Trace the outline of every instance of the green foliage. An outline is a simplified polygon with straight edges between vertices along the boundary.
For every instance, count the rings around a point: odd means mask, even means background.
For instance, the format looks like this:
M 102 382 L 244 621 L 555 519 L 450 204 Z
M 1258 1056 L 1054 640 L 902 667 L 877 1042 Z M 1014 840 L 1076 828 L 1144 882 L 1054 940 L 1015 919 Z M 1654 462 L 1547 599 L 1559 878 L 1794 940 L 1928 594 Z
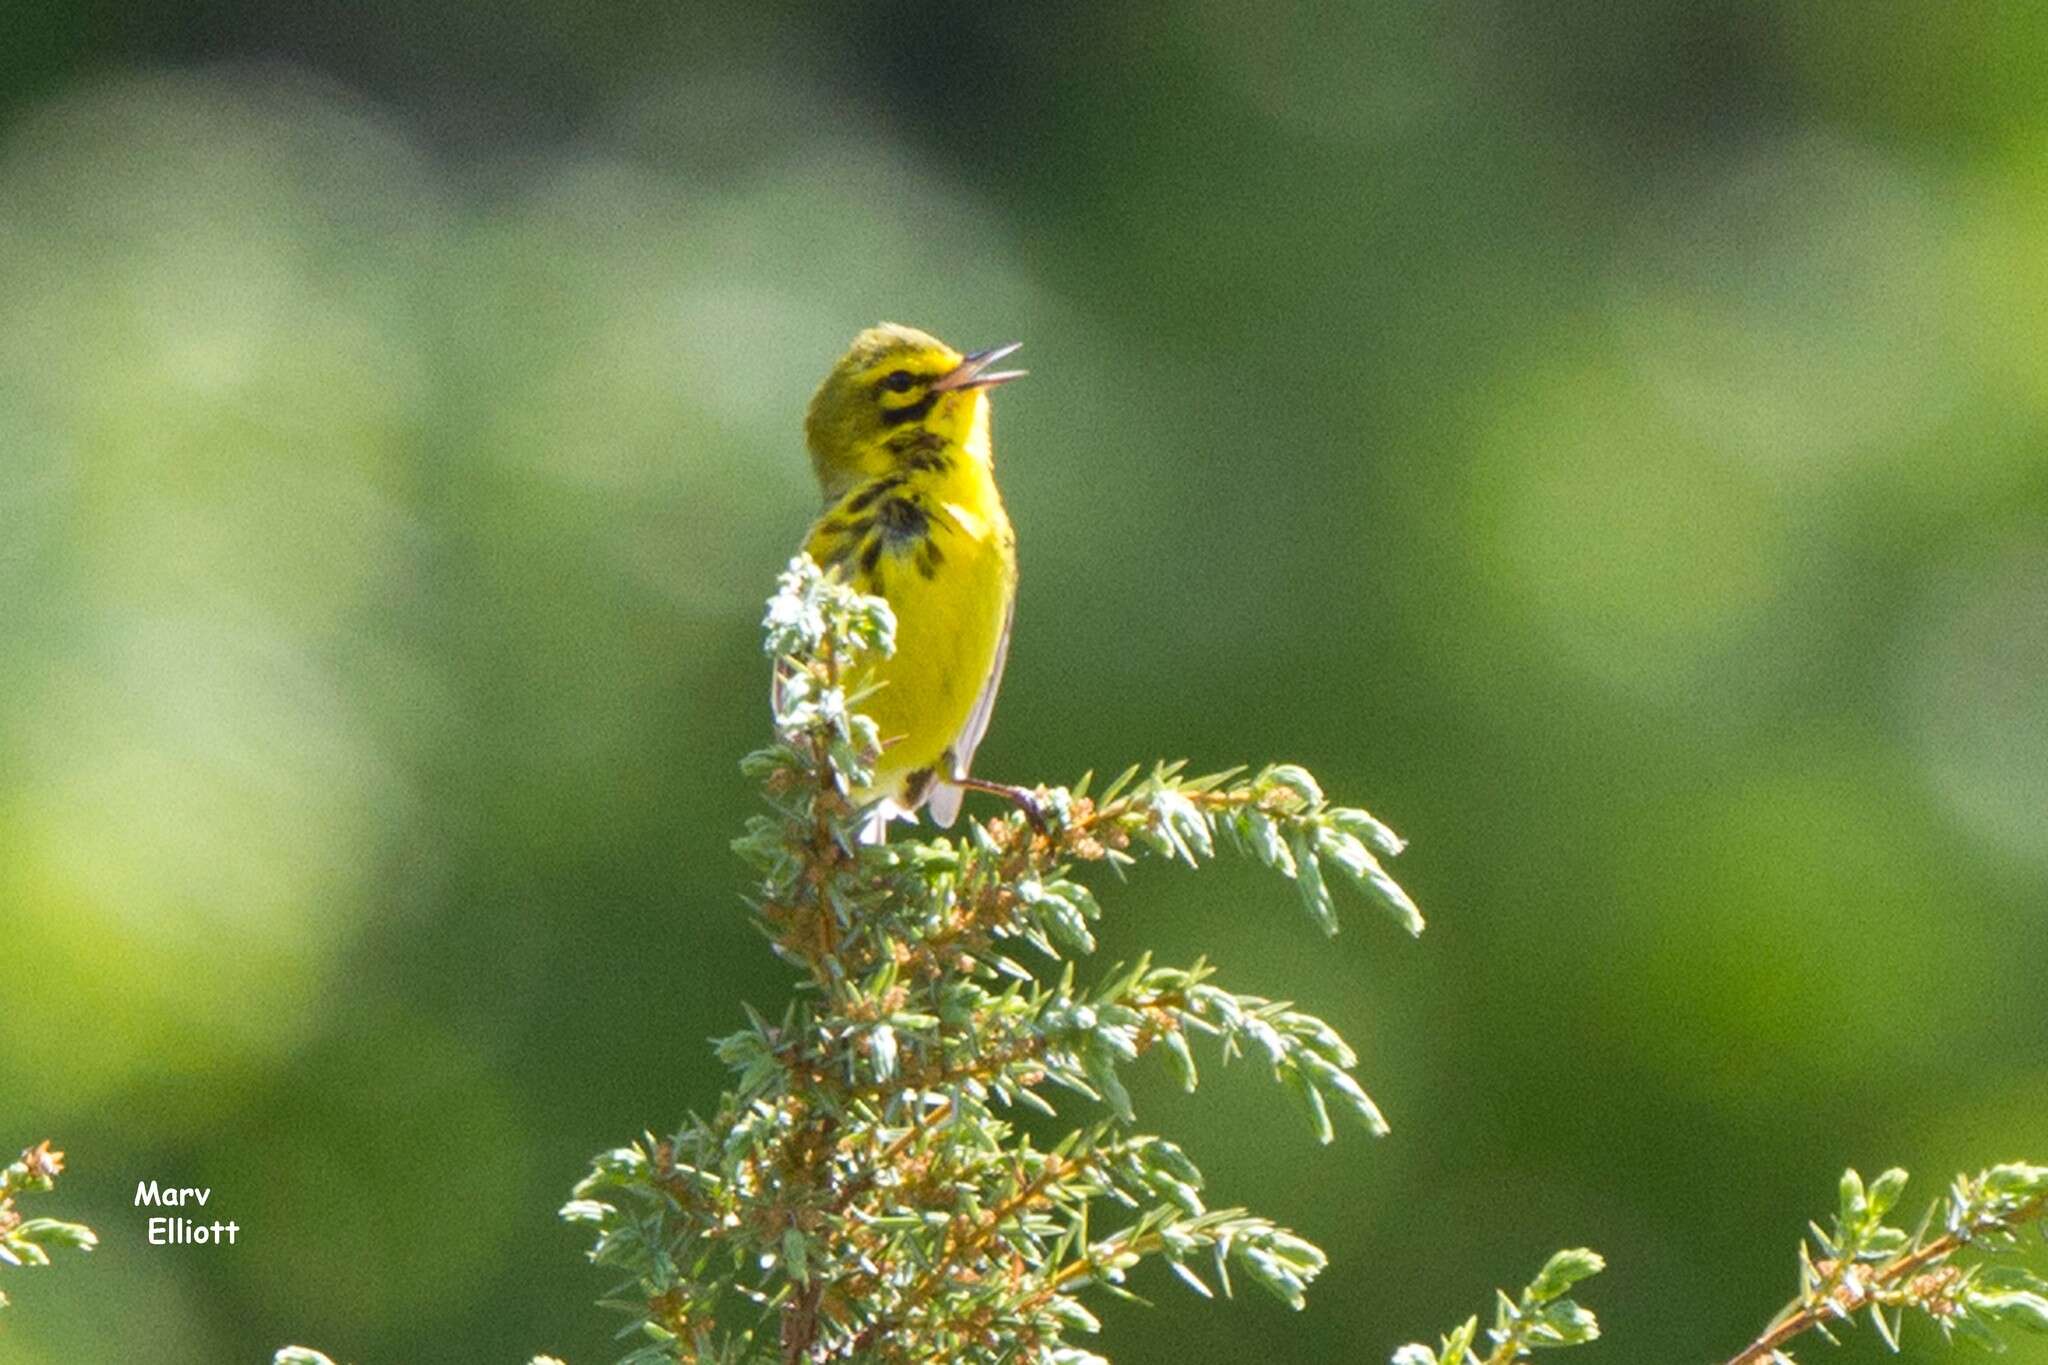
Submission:
M 63 1168 L 63 1153 L 51 1149 L 47 1140 L 23 1151 L 19 1158 L 0 1171 L 0 1263 L 12 1267 L 40 1267 L 50 1265 L 50 1249 L 63 1247 L 89 1253 L 97 1244 L 97 1235 L 84 1225 L 45 1218 L 24 1218 L 16 1206 L 20 1196 L 50 1192 Z M 0 1309 L 10 1301 L 0 1292 Z
M 273 1356 L 272 1365 L 337 1365 L 330 1357 L 315 1349 L 299 1346 L 288 1346 L 277 1351 Z M 564 1365 L 558 1358 L 549 1356 L 536 1356 L 527 1365 Z
M 1866 1185 L 1854 1168 L 1844 1172 L 1831 1230 L 1810 1223 L 1809 1239 L 1799 1247 L 1799 1293 L 1729 1365 L 1791 1365 L 1784 1345 L 1810 1329 L 1833 1341 L 1831 1325 L 1848 1325 L 1862 1312 L 1890 1348 L 1897 1352 L 1908 1311 L 1931 1317 L 1947 1338 L 1960 1337 L 1993 1349 L 1999 1346 L 1998 1326 L 2048 1332 L 2048 1281 L 2008 1259 L 2023 1229 L 2048 1214 L 2048 1166 L 2008 1163 L 1954 1180 L 1945 1198 L 1929 1206 L 1912 1233 L 1884 1221 L 1907 1185 L 1907 1172 L 1893 1167 Z
M 1578 1282 L 1602 1271 L 1606 1262 L 1595 1252 L 1581 1248 L 1557 1251 L 1516 1299 L 1497 1290 L 1494 1324 L 1487 1334 L 1493 1347 L 1483 1358 L 1476 1349 L 1479 1332 L 1479 1317 L 1471 1317 L 1440 1339 L 1437 1349 L 1416 1342 L 1398 1349 L 1392 1357 L 1392 1365 L 1504 1365 L 1527 1358 L 1535 1349 L 1579 1345 L 1598 1339 L 1599 1329 L 1595 1315 L 1564 1295 Z
M 1283 1003 L 1228 990 L 1206 961 L 1160 967 L 1147 956 L 1084 983 L 1075 961 L 1092 953 L 1102 906 L 1076 869 L 1094 862 L 1120 872 L 1147 855 L 1200 868 L 1227 844 L 1294 880 L 1312 923 L 1335 933 L 1330 868 L 1415 934 L 1423 920 L 1379 862 L 1403 845 L 1366 812 L 1331 806 L 1310 774 L 1290 765 L 1188 778 L 1177 764 L 1037 793 L 1034 812 L 969 824 L 959 838 L 864 845 L 851 793 L 865 786 L 880 738 L 844 687 L 866 652 L 893 648 L 890 610 L 797 559 L 764 621 L 775 670 L 776 742 L 744 762 L 769 802 L 734 848 L 759 873 L 750 906 L 774 953 L 799 973 L 796 995 L 773 1020 L 749 1009 L 745 1027 L 715 1042 L 734 1082 L 711 1115 L 599 1156 L 561 1215 L 596 1229 L 592 1260 L 620 1275 L 606 1302 L 628 1316 L 629 1364 L 866 1361 L 1102 1362 L 1068 1338 L 1098 1330 L 1090 1295 L 1127 1296 L 1131 1268 L 1155 1258 L 1205 1297 L 1245 1276 L 1296 1309 L 1326 1261 L 1314 1244 L 1243 1209 L 1209 1209 L 1201 1171 L 1174 1141 L 1138 1130 L 1128 1069 L 1157 1056 L 1187 1090 L 1197 1087 L 1196 1042 L 1262 1061 L 1326 1143 L 1343 1115 L 1377 1135 L 1387 1124 L 1355 1077 L 1356 1055 L 1326 1022 Z M 1800 1246 L 1800 1293 L 1730 1365 L 1792 1365 L 1787 1343 L 1865 1314 L 1895 1352 L 1909 1310 L 1931 1317 L 1945 1334 L 1996 1347 L 2000 1325 L 2048 1331 L 2048 1282 L 2005 1255 L 2048 1208 L 2048 1167 L 2012 1163 L 1960 1178 L 1910 1233 L 1886 1222 L 1908 1180 L 1897 1168 L 1868 1183 L 1845 1171 L 1833 1224 Z M 1606 1263 L 1585 1248 L 1558 1251 L 1517 1295 L 1499 1291 L 1490 1328 L 1471 1316 L 1436 1343 L 1401 1346 L 1392 1365 L 1512 1365 L 1542 1350 L 1595 1342 L 1600 1324 L 1570 1293 Z M 1011 1120 L 1020 1109 L 1058 1121 L 1077 1103 L 1095 1110 L 1048 1143 Z M 316 1351 L 287 1347 L 275 1365 L 333 1365 Z
M 744 762 L 770 805 L 734 847 L 759 874 L 750 905 L 774 953 L 799 973 L 796 995 L 774 1020 L 748 1009 L 746 1026 L 714 1044 L 734 1083 L 710 1116 L 599 1156 L 561 1215 L 596 1229 L 592 1260 L 620 1274 L 606 1302 L 629 1316 L 627 1364 L 864 1361 L 1102 1362 L 1068 1338 L 1098 1330 L 1089 1296 L 1122 1295 L 1132 1267 L 1155 1258 L 1205 1297 L 1245 1276 L 1296 1309 L 1326 1261 L 1314 1244 L 1243 1209 L 1209 1209 L 1201 1171 L 1174 1141 L 1138 1130 L 1128 1069 L 1157 1056 L 1189 1091 L 1198 1085 L 1195 1042 L 1262 1061 L 1326 1143 L 1343 1115 L 1376 1135 L 1387 1125 L 1353 1074 L 1358 1058 L 1328 1024 L 1285 1003 L 1227 990 L 1206 961 L 1159 967 L 1147 956 L 1083 983 L 1075 961 L 1092 953 L 1102 908 L 1076 868 L 1096 862 L 1119 872 L 1147 855 L 1200 868 L 1227 844 L 1294 880 L 1312 923 L 1334 933 L 1331 867 L 1412 933 L 1423 920 L 1379 862 L 1402 842 L 1365 812 L 1331 806 L 1310 774 L 1289 765 L 1189 779 L 1176 764 L 1035 794 L 1035 812 L 969 824 L 961 837 L 868 846 L 850 793 L 866 785 L 879 736 L 843 686 L 868 651 L 891 649 L 895 627 L 885 602 L 860 597 L 801 558 L 786 573 L 764 623 L 776 668 L 776 742 Z M 1833 1223 L 1800 1246 L 1799 1293 L 1729 1365 L 1793 1365 L 1787 1343 L 1865 1314 L 1895 1352 L 1909 1311 L 1929 1316 L 1945 1334 L 1996 1347 L 1999 1326 L 2048 1331 L 2048 1282 L 2007 1255 L 2048 1210 L 2048 1167 L 2011 1163 L 1959 1178 L 1912 1232 L 1886 1222 L 1908 1180 L 1897 1168 L 1868 1183 L 1845 1171 Z M 1498 1291 L 1491 1327 L 1471 1316 L 1436 1343 L 1401 1346 L 1391 1365 L 1505 1365 L 1599 1338 L 1598 1319 L 1569 1295 L 1606 1262 L 1583 1247 L 1556 1252 L 1518 1295 Z M 1019 1109 L 1059 1121 L 1077 1103 L 1095 1110 L 1048 1143 L 1011 1120 Z M 275 1365 L 334 1365 L 317 1351 L 280 1350 Z M 10 1195 L 36 1166 L 40 1148 L 8 1171 Z
M 1863 1312 L 1893 1352 L 1899 1351 L 1904 1320 L 1909 1310 L 1924 1314 L 1941 1326 L 1945 1339 L 1962 1338 L 1996 1350 L 1999 1325 L 2048 1332 L 2048 1281 L 2008 1258 L 2025 1227 L 2048 1216 L 2048 1167 L 2009 1162 L 1954 1181 L 1945 1200 L 1931 1205 L 1913 1233 L 1884 1222 L 1907 1184 L 1907 1172 L 1893 1167 L 1867 1185 L 1853 1168 L 1843 1173 L 1832 1229 L 1810 1225 L 1810 1241 L 1800 1247 L 1800 1292 L 1729 1365 L 1795 1365 L 1785 1345 L 1809 1330 L 1835 1341 L 1830 1325 L 1846 1325 Z M 1479 1318 L 1469 1318 L 1431 1347 L 1418 1343 L 1401 1347 L 1391 1365 L 1509 1365 L 1537 1349 L 1585 1344 L 1600 1336 L 1595 1315 L 1565 1296 L 1576 1283 L 1606 1268 L 1602 1257 L 1588 1249 L 1558 1251 L 1516 1299 L 1500 1292 L 1486 1355 L 1478 1353 Z
M 795 998 L 773 1020 L 750 1012 L 747 1026 L 716 1043 L 734 1083 L 710 1115 L 599 1157 L 562 1215 L 596 1229 L 593 1261 L 621 1275 L 609 1298 L 643 1340 L 628 1361 L 1098 1361 L 1068 1338 L 1097 1328 L 1088 1297 L 1121 1294 L 1132 1266 L 1154 1257 L 1205 1296 L 1243 1276 L 1297 1309 L 1325 1260 L 1314 1244 L 1245 1210 L 1208 1208 L 1201 1171 L 1174 1141 L 1138 1130 L 1127 1072 L 1154 1056 L 1189 1090 L 1197 1084 L 1196 1043 L 1263 1062 L 1327 1143 L 1341 1116 L 1379 1134 L 1387 1125 L 1352 1073 L 1358 1058 L 1329 1024 L 1286 1003 L 1228 990 L 1205 961 L 1168 967 L 1144 958 L 1083 982 L 1074 961 L 1092 952 L 1101 906 L 1075 867 L 1096 862 L 1120 871 L 1147 854 L 1199 867 L 1229 844 L 1293 879 L 1312 922 L 1334 933 L 1333 870 L 1414 934 L 1423 920 L 1379 863 L 1402 843 L 1366 812 L 1330 805 L 1310 774 L 1290 765 L 1188 778 L 1177 764 L 1129 771 L 1094 794 L 1089 783 L 1038 792 L 1042 831 L 1017 814 L 969 825 L 960 837 L 863 846 L 850 793 L 865 781 L 879 738 L 842 686 L 864 651 L 890 649 L 894 625 L 885 602 L 861 598 L 802 559 L 792 564 L 766 614 L 767 648 L 777 661 L 776 742 L 744 763 L 771 806 L 734 846 L 758 874 L 752 909 L 774 952 L 802 975 Z M 1020 1110 L 1057 1118 L 1079 1103 L 1094 1110 L 1047 1144 L 1011 1121 Z

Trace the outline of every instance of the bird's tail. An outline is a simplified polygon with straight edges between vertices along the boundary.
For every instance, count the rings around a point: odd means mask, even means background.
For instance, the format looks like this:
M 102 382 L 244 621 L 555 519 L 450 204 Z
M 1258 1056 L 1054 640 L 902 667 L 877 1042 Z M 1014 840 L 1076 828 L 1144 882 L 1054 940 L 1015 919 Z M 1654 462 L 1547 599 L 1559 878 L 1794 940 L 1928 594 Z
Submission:
M 858 838 L 862 844 L 875 845 L 886 843 L 888 826 L 891 821 L 898 820 L 915 823 L 917 817 L 915 809 L 905 807 L 891 797 L 883 797 L 867 808 L 863 816 Z
M 935 824 L 942 828 L 950 828 L 958 817 L 964 798 L 964 788 L 949 782 L 938 780 L 933 783 L 928 798 L 928 808 Z

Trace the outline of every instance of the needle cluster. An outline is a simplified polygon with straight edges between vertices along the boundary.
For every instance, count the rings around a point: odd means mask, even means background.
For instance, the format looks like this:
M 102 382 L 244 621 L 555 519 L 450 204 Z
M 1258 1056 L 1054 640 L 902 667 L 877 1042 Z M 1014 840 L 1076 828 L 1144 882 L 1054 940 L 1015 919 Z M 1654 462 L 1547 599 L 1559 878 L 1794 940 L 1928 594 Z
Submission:
M 1493 1327 L 1487 1330 L 1486 1351 L 1481 1355 L 1480 1319 L 1474 1315 L 1442 1337 L 1436 1347 L 1414 1342 L 1395 1351 L 1390 1365 L 1508 1365 L 1528 1358 L 1535 1349 L 1582 1345 L 1600 1337 L 1596 1316 L 1566 1295 L 1575 1284 L 1605 1269 L 1604 1258 L 1589 1249 L 1579 1248 L 1556 1252 L 1529 1285 L 1514 1297 L 1497 1290 Z

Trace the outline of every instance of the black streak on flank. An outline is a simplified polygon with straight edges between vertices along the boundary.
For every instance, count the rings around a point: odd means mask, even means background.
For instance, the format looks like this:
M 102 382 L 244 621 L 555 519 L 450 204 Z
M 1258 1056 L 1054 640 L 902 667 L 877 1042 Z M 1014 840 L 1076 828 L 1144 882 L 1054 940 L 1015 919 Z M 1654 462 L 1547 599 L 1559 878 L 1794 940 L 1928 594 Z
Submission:
M 913 498 L 891 497 L 876 508 L 876 521 L 881 537 L 894 543 L 928 537 L 930 523 L 928 515 Z
M 885 426 L 895 426 L 911 421 L 919 421 L 929 414 L 935 405 L 939 395 L 930 392 L 926 396 L 914 403 L 898 408 L 883 408 L 882 421 Z
M 858 491 L 848 503 L 846 509 L 850 513 L 856 514 L 862 512 L 879 498 L 900 486 L 904 481 L 901 476 L 889 476 L 871 482 Z
M 872 576 L 876 573 L 883 547 L 882 538 L 877 536 L 868 542 L 860 557 L 860 566 L 863 573 Z
M 934 540 L 927 538 L 918 547 L 916 563 L 919 571 L 926 579 L 934 578 L 939 564 L 943 562 L 944 557 Z

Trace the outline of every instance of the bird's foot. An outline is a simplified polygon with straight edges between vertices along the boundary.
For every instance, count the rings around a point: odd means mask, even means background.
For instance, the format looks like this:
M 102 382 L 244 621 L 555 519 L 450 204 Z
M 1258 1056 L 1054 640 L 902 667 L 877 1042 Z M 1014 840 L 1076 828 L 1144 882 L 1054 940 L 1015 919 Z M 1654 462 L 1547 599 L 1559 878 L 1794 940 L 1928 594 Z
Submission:
M 1050 838 L 1051 831 L 1040 802 L 1031 790 L 1023 787 L 964 776 L 953 780 L 955 786 L 1000 796 L 1014 804 L 1024 815 L 1034 830 L 1041 836 Z

